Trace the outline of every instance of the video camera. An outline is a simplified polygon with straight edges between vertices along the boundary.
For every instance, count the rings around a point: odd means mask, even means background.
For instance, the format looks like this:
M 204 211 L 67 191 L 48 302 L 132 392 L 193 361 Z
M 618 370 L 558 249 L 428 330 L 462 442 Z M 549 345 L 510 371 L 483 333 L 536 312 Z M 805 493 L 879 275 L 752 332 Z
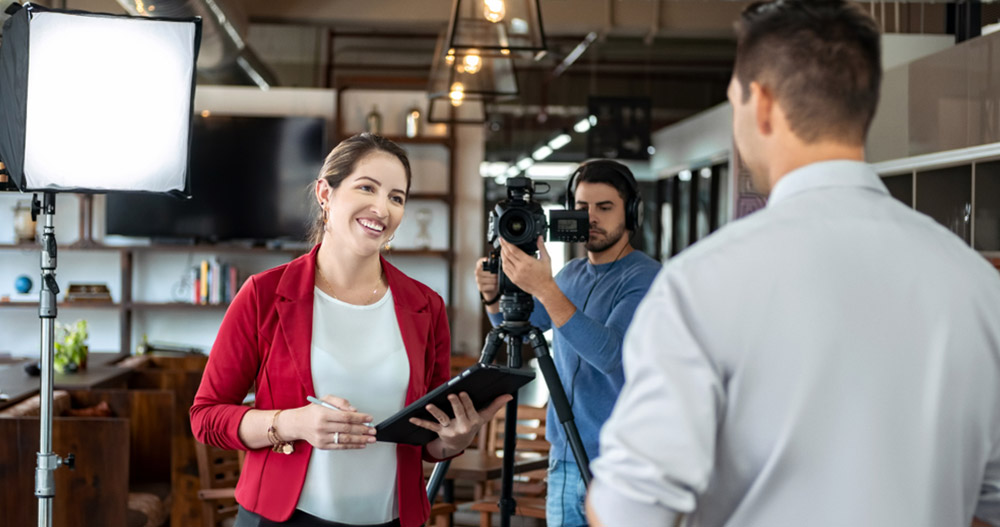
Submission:
M 533 308 L 533 299 L 514 284 L 503 273 L 500 252 L 500 238 L 515 245 L 529 255 L 537 255 L 537 238 L 548 233 L 548 240 L 564 242 L 587 242 L 589 235 L 589 214 L 584 210 L 550 210 L 548 221 L 540 204 L 532 198 L 537 194 L 543 194 L 549 191 L 548 183 L 539 183 L 538 187 L 545 186 L 543 191 L 536 193 L 536 185 L 529 177 L 519 176 L 507 179 L 507 199 L 499 201 L 490 215 L 487 236 L 488 242 L 494 246 L 483 265 L 484 270 L 498 275 L 498 294 L 500 298 L 500 308 L 505 320 L 527 321 Z

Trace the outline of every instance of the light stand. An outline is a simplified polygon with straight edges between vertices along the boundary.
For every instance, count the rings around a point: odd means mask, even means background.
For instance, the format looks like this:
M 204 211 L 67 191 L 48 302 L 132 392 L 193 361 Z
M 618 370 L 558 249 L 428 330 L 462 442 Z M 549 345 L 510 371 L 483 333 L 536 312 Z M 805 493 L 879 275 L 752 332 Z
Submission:
M 39 316 L 41 324 L 40 347 L 40 439 L 36 462 L 34 495 L 38 498 L 38 526 L 50 527 L 54 521 L 55 471 L 60 465 L 74 466 L 73 453 L 64 459 L 53 453 L 53 375 L 58 286 L 55 277 L 57 246 L 54 231 L 55 197 L 56 192 L 98 193 L 115 192 L 148 192 L 190 198 L 189 152 L 196 63 L 201 37 L 201 19 L 134 17 L 52 9 L 30 3 L 22 6 L 14 2 L 6 8 L 0 61 L 0 155 L 9 177 L 0 179 L 0 190 L 33 191 L 32 216 L 43 216 Z M 90 238 L 92 211 L 91 198 L 81 199 L 81 212 L 89 218 L 81 224 L 80 247 L 94 244 Z
M 562 426 L 585 484 L 589 486 L 591 479 L 588 458 L 576 427 L 570 404 L 563 388 L 543 334 L 538 328 L 531 325 L 527 320 L 533 308 L 534 298 L 512 285 L 512 291 L 503 293 L 500 298 L 500 309 L 504 317 L 503 322 L 487 334 L 479 362 L 485 364 L 493 363 L 501 344 L 506 342 L 507 367 L 519 369 L 522 365 L 521 350 L 524 342 L 529 343 L 537 359 L 558 418 Z M 506 408 L 499 508 L 501 516 L 501 527 L 509 527 L 511 517 L 516 510 L 516 501 L 513 497 L 513 479 L 516 444 L 516 430 L 518 395 L 514 393 Z M 442 480 L 450 465 L 448 460 L 435 465 L 427 488 L 429 501 L 433 503 Z
M 55 193 L 45 191 L 41 204 L 35 194 L 32 201 L 32 215 L 35 220 L 40 212 L 44 219 L 41 255 L 41 283 L 39 309 L 39 318 L 41 323 L 40 370 L 41 368 L 40 444 L 35 475 L 35 494 L 38 499 L 38 525 L 43 526 L 52 526 L 52 501 L 55 495 L 54 471 L 61 465 L 65 465 L 72 469 L 76 458 L 71 452 L 64 460 L 52 452 L 52 417 L 53 394 L 54 328 L 57 311 L 56 295 L 60 292 L 54 275 L 57 264 L 57 246 L 54 231 Z

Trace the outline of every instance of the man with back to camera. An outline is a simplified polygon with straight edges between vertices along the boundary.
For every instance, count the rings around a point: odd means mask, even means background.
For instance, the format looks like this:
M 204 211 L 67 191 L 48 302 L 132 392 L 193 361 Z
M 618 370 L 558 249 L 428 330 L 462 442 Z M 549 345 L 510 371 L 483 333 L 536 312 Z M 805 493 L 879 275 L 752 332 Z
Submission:
M 781 0 L 748 6 L 738 24 L 737 59 L 729 90 L 736 144 L 759 189 L 771 193 L 765 209 L 732 224 L 673 259 L 655 281 L 625 338 L 626 385 L 601 435 L 601 455 L 592 465 L 595 475 L 588 502 L 592 524 L 611 526 L 672 526 L 685 514 L 687 526 L 939 527 L 969 525 L 974 516 L 1000 526 L 1000 280 L 995 269 L 947 229 L 891 198 L 877 174 L 863 162 L 865 138 L 877 105 L 881 75 L 879 29 L 857 5 L 831 0 Z
M 625 165 L 611 160 L 593 160 L 580 165 L 568 181 L 567 207 L 588 211 L 590 226 L 586 258 L 571 260 L 553 279 L 550 258 L 540 237 L 538 259 L 501 239 L 501 256 L 503 271 L 511 281 L 537 301 L 530 319 L 531 324 L 543 331 L 554 327 L 553 359 L 569 401 L 582 442 L 590 460 L 598 455 L 598 432 L 609 414 L 624 381 L 621 359 L 622 339 L 636 308 L 661 267 L 659 263 L 630 245 L 630 237 L 640 229 L 642 218 L 642 202 L 634 176 Z M 552 404 L 547 409 L 547 439 L 551 444 L 545 520 L 550 527 L 585 527 L 584 501 L 586 488 Z M 497 301 L 497 276 L 482 269 L 483 258 L 476 267 L 477 283 L 492 324 L 499 325 L 503 319 Z

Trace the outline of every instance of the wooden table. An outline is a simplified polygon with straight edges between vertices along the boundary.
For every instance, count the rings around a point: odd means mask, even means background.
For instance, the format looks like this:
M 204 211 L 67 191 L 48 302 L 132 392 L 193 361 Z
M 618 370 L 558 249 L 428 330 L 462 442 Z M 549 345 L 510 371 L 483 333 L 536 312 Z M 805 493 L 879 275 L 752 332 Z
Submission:
M 89 366 L 86 370 L 75 373 L 55 373 L 53 379 L 54 390 L 88 390 L 102 388 L 126 388 L 128 378 L 132 373 L 132 369 L 111 365 L 99 365 L 97 366 Z
M 458 479 L 483 483 L 501 478 L 503 458 L 478 449 L 468 451 L 459 457 L 452 459 L 448 471 L 445 476 L 446 480 Z M 548 457 L 535 454 L 515 454 L 514 474 L 535 470 L 547 468 L 548 464 Z M 424 470 L 425 476 L 429 476 L 435 464 L 425 463 Z
M 442 498 L 449 503 L 454 503 L 454 480 L 461 480 L 472 481 L 474 485 L 474 500 L 482 499 L 485 493 L 486 485 L 489 481 L 501 479 L 503 459 L 490 452 L 480 449 L 468 450 L 459 457 L 452 459 L 445 477 L 442 487 Z M 528 453 L 526 454 L 515 454 L 514 469 L 515 474 L 547 468 L 548 464 L 548 456 Z M 424 462 L 424 476 L 428 478 L 436 465 Z M 450 517 L 447 524 L 452 525 Z
M 112 365 L 111 362 L 118 359 L 120 355 L 112 353 L 91 353 L 88 359 L 88 368 L 84 372 L 74 373 L 55 373 L 53 377 L 53 389 L 74 390 L 88 390 L 102 388 L 126 388 L 128 379 L 132 372 L 132 369 Z M 26 358 L 0 365 L 0 410 L 8 407 L 40 392 L 40 377 L 28 375 L 23 366 L 35 360 Z
M 29 376 L 24 369 L 24 365 L 28 363 L 28 358 L 20 361 L 14 361 L 0 365 L 0 410 L 13 405 L 37 393 L 40 389 L 40 378 Z

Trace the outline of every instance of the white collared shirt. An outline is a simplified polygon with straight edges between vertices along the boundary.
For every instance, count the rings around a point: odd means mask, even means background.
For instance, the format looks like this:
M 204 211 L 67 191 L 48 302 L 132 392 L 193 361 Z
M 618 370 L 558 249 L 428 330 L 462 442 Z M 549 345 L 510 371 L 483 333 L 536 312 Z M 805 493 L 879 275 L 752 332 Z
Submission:
M 607 526 L 672 526 L 678 513 L 688 513 L 685 526 L 936 527 L 968 525 L 974 512 L 1000 526 L 1000 281 L 996 270 L 952 233 L 890 197 L 877 175 L 864 162 L 832 161 L 810 165 L 785 175 L 772 191 L 767 208 L 732 224 L 673 259 L 661 272 L 636 314 L 624 341 L 625 387 L 601 435 L 601 456 L 591 464 L 596 478 L 590 492 L 597 513 Z

